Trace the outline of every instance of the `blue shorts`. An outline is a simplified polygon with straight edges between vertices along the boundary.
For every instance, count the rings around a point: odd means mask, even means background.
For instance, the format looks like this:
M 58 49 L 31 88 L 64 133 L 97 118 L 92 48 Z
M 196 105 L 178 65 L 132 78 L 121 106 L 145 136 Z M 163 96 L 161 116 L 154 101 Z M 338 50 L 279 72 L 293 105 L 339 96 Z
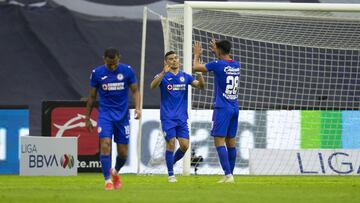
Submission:
M 214 108 L 212 120 L 211 135 L 212 136 L 226 137 L 233 138 L 235 137 L 237 133 L 238 123 L 239 110 L 236 108 Z
M 98 119 L 98 130 L 99 138 L 104 138 L 108 137 L 108 138 L 112 139 L 112 135 L 114 135 L 114 142 L 118 144 L 128 144 L 129 141 L 130 131 L 129 119 L 125 119 L 122 121 L 113 121 L 105 119 Z
M 173 138 L 173 137 L 180 138 L 178 137 L 182 138 L 189 139 L 189 130 L 187 121 L 184 121 L 176 119 L 177 120 L 162 120 L 161 123 L 164 136 L 167 141 Z

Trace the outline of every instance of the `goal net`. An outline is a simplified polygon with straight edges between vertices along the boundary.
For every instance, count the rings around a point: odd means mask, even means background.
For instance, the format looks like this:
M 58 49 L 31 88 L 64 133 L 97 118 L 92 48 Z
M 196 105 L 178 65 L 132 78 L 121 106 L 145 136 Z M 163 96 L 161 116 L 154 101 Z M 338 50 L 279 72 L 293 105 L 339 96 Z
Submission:
M 204 50 L 202 59 L 204 63 L 215 60 L 214 56 L 209 50 L 210 39 L 228 39 L 233 45 L 231 54 L 234 59 L 241 62 L 241 74 L 238 100 L 240 108 L 238 133 L 236 137 L 237 143 L 237 159 L 234 174 L 337 174 L 336 171 L 347 172 L 349 167 L 341 163 L 343 158 L 352 163 L 360 161 L 360 157 L 355 155 L 360 146 L 360 115 L 358 111 L 360 103 L 360 18 L 359 7 L 352 5 L 355 12 L 333 11 L 320 11 L 300 9 L 303 4 L 298 4 L 299 11 L 289 4 L 291 9 L 257 10 L 253 8 L 247 10 L 231 9 L 192 9 L 192 42 L 200 41 Z M 214 88 L 214 77 L 212 73 L 205 74 L 206 86 L 204 90 L 192 89 L 191 134 L 191 172 L 201 174 L 223 174 L 210 133 Z M 184 60 L 184 8 L 177 6 L 169 6 L 167 18 L 163 18 L 163 28 L 165 39 L 165 51 L 174 50 L 180 55 L 181 64 Z

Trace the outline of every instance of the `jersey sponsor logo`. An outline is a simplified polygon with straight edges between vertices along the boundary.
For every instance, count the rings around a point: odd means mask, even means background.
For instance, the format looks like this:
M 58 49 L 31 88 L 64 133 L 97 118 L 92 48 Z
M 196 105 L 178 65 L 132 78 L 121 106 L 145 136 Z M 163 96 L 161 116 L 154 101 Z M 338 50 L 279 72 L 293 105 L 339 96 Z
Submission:
M 168 86 L 167 84 L 167 88 L 170 92 L 171 90 L 176 91 L 181 91 L 186 90 L 186 84 L 169 84 Z
M 224 93 L 223 94 L 223 95 L 226 99 L 231 100 L 237 100 L 238 96 L 236 95 L 228 95 Z
M 227 66 L 224 68 L 224 72 L 228 75 L 240 75 L 240 69 L 239 67 L 235 67 Z
M 122 81 L 124 78 L 123 74 L 119 73 L 117 76 L 117 79 L 120 81 Z
M 124 82 L 119 82 L 121 83 L 112 83 L 102 84 L 102 89 L 105 91 L 112 91 L 121 90 L 125 89 L 124 84 Z
M 185 79 L 182 75 L 180 78 L 181 83 L 182 82 L 186 81 L 185 80 Z
M 100 78 L 102 79 L 100 80 L 104 80 L 109 76 L 104 76 Z

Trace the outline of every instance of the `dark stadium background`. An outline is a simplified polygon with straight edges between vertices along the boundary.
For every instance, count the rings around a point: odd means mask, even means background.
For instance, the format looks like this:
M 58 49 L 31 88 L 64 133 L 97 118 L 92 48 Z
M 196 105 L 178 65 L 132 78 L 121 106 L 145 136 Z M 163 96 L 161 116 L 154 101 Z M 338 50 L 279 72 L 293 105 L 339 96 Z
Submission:
M 90 72 L 96 66 L 102 64 L 102 53 L 105 48 L 111 46 L 119 48 L 122 55 L 122 61 L 133 66 L 139 79 L 142 23 L 142 7 L 151 4 L 151 9 L 165 15 L 165 4 L 170 3 L 183 3 L 179 0 L 120 0 L 82 0 L 88 2 L 109 5 L 118 6 L 128 12 L 119 13 L 117 17 L 101 17 L 90 12 L 80 13 L 73 10 L 71 5 L 60 5 L 61 0 L 0 0 L 0 105 L 28 105 L 30 109 L 30 135 L 41 135 L 41 106 L 43 101 L 56 100 L 84 100 L 88 93 Z M 151 91 L 148 86 L 154 75 L 161 70 L 163 62 L 163 36 L 160 21 L 150 17 L 148 24 L 145 83 L 144 96 L 144 107 L 159 107 L 159 91 L 155 90 Z M 355 0 L 295 0 L 282 2 L 345 3 L 355 3 Z

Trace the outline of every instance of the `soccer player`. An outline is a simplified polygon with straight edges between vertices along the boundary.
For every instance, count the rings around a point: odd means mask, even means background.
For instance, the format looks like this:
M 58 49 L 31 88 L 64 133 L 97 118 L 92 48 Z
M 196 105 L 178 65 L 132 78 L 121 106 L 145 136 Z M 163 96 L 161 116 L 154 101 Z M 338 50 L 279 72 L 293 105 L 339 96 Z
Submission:
M 166 142 L 166 151 L 165 156 L 168 173 L 168 182 L 177 182 L 177 181 L 174 175 L 173 166 L 176 162 L 182 158 L 187 150 L 189 145 L 189 131 L 187 122 L 188 116 L 187 108 L 188 102 L 188 86 L 189 84 L 197 88 L 204 88 L 204 80 L 202 74 L 198 73 L 197 79 L 194 79 L 193 76 L 179 70 L 179 59 L 177 54 L 173 51 L 169 51 L 165 55 L 163 71 L 156 75 L 150 85 L 151 89 L 153 89 L 159 86 L 160 88 L 161 96 L 160 115 L 162 130 L 163 130 Z M 177 139 L 180 147 L 176 151 L 174 156 L 175 144 L 175 140 Z
M 125 64 L 119 63 L 120 59 L 120 55 L 118 50 L 114 48 L 109 48 L 104 51 L 104 60 L 105 64 L 97 67 L 92 72 L 90 82 L 90 92 L 86 107 L 86 126 L 91 133 L 93 127 L 90 121 L 91 112 L 98 92 L 99 96 L 98 130 L 100 141 L 100 159 L 102 167 L 102 171 L 105 179 L 105 190 L 120 189 L 122 185 L 120 180 L 119 171 L 126 161 L 128 153 L 128 145 L 130 133 L 129 119 L 130 117 L 128 107 L 128 91 L 131 90 L 134 102 L 135 102 L 135 119 L 139 119 L 141 115 L 140 107 L 140 95 L 137 87 L 135 74 L 131 66 Z M 111 149 L 112 137 L 114 134 L 114 141 L 117 145 L 117 154 L 115 168 L 111 170 Z
M 205 64 L 201 63 L 200 59 L 202 52 L 202 48 L 200 42 L 195 42 L 193 46 L 194 58 L 193 71 L 206 72 L 213 72 L 215 77 L 214 82 L 214 105 L 211 134 L 214 138 L 214 143 L 216 147 L 221 165 L 224 171 L 225 175 L 218 183 L 233 183 L 234 179 L 232 174 L 235 166 L 236 156 L 236 142 L 235 137 L 237 132 L 239 111 L 238 102 L 238 91 L 240 72 L 240 63 L 232 59 L 230 55 L 231 43 L 226 40 L 216 41 L 213 39 L 210 43 L 210 49 L 214 54 L 219 59 Z

